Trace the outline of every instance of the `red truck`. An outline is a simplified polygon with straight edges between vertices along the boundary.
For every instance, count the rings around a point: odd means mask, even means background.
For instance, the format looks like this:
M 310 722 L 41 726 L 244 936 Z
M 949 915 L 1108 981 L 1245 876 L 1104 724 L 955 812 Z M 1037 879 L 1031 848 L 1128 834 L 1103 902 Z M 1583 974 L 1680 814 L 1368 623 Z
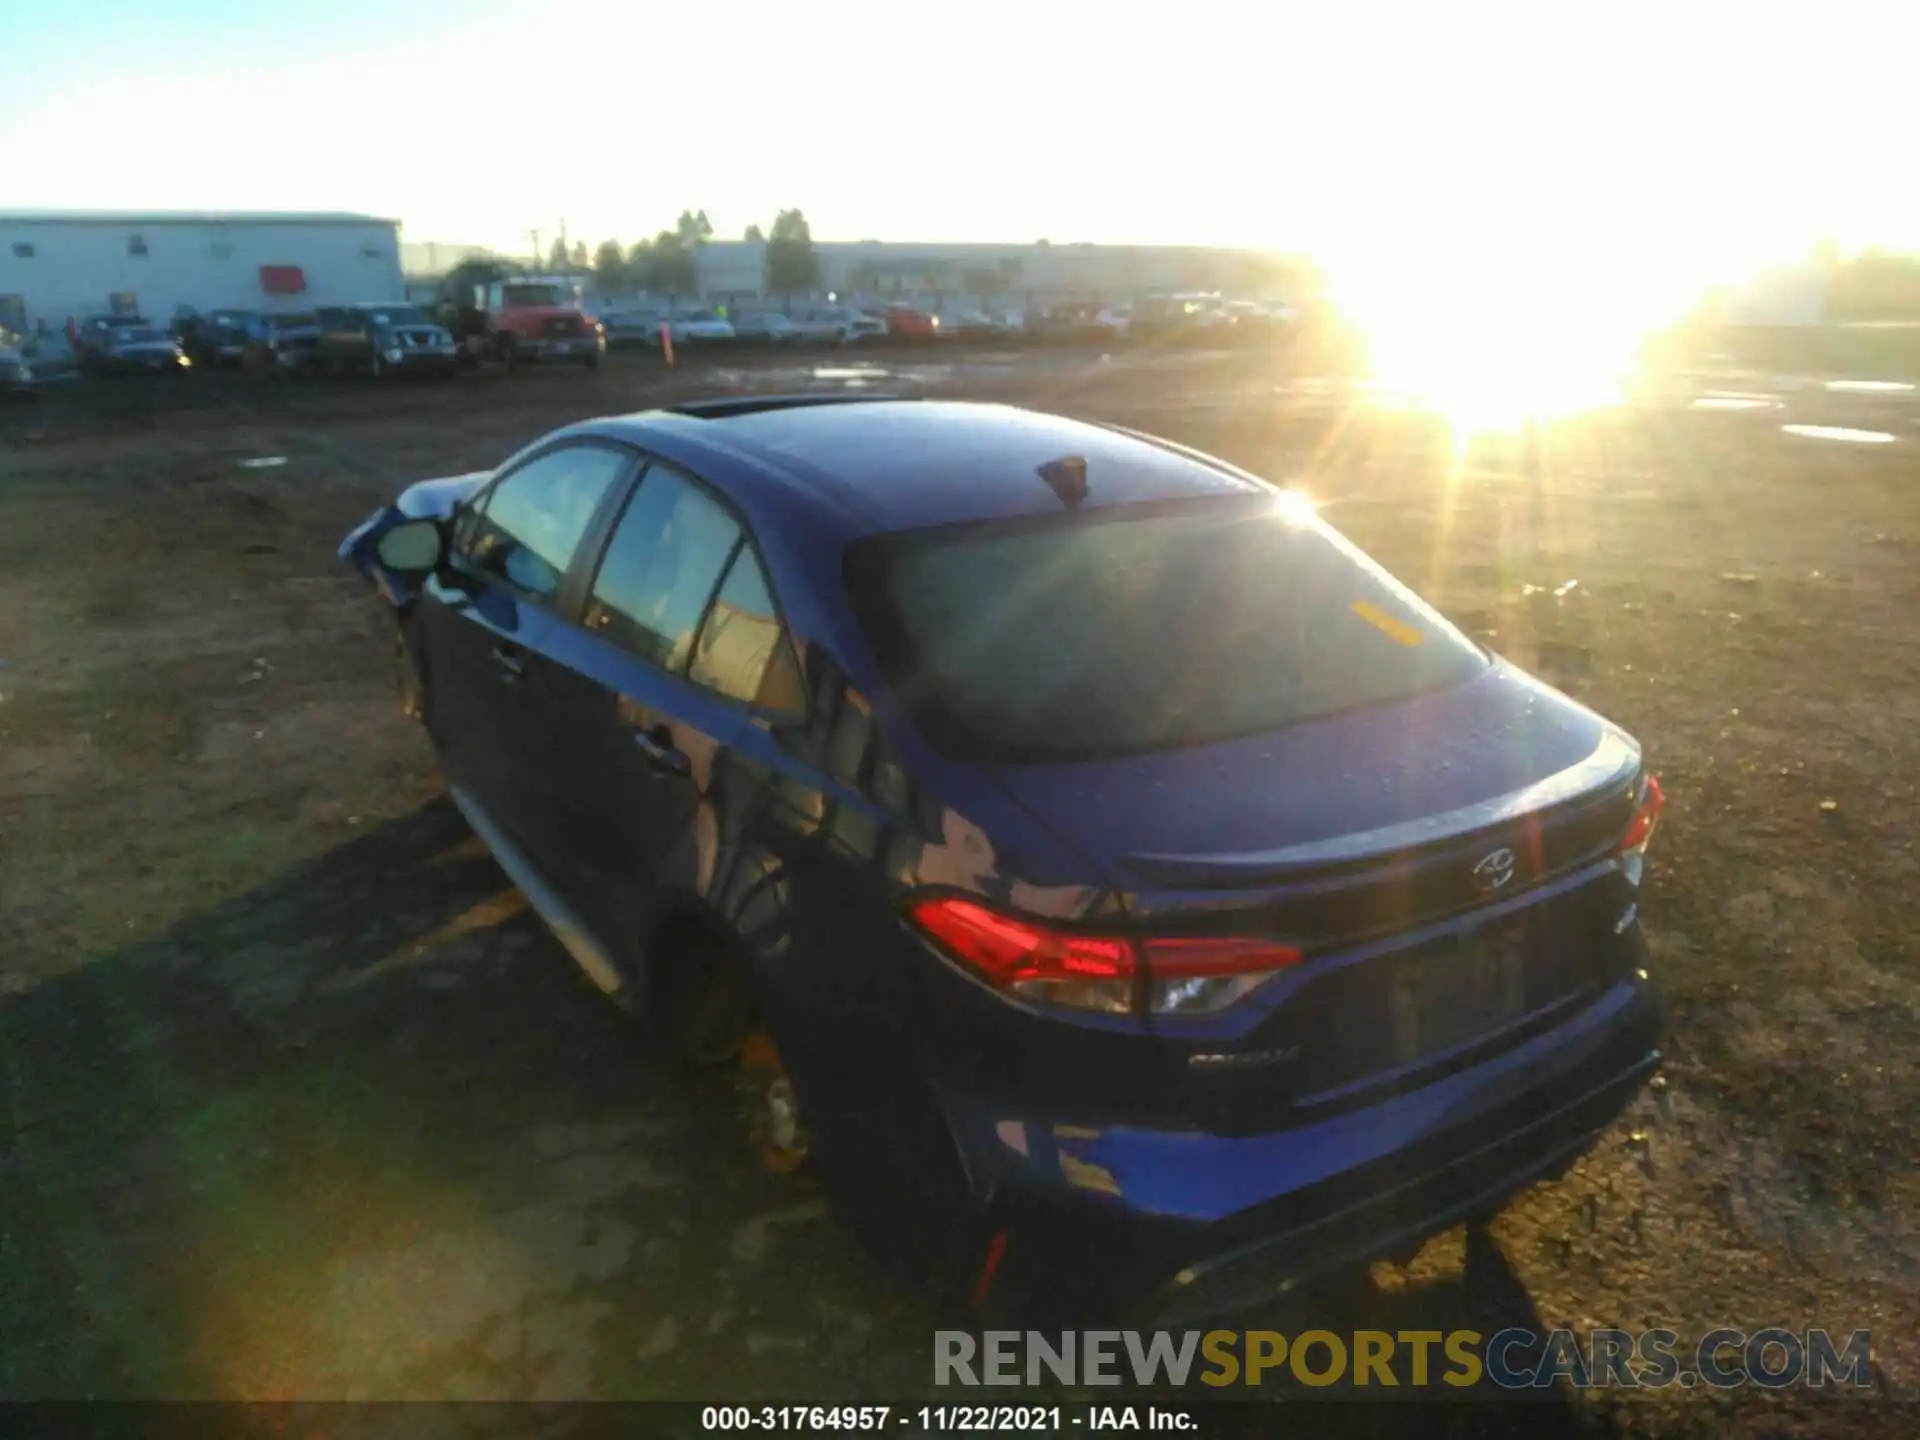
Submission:
M 495 359 L 510 365 L 545 360 L 571 361 L 593 369 L 606 349 L 603 326 L 583 308 L 580 287 L 572 281 L 509 272 L 497 265 L 460 266 L 443 282 L 441 298 L 442 321 L 454 335 L 468 360 Z

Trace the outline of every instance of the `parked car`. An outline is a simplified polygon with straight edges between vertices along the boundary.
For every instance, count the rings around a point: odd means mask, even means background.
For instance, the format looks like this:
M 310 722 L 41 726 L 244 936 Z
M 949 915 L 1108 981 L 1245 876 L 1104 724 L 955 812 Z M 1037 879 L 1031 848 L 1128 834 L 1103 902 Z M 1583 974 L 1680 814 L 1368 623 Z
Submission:
M 73 379 L 78 372 L 78 357 L 63 333 L 49 331 L 10 337 L 0 344 L 0 390 L 16 393 L 35 393 L 48 384 Z
M 661 325 L 666 322 L 665 312 L 656 308 L 603 310 L 599 317 L 609 346 L 659 345 Z
M 711 309 L 693 309 L 674 313 L 669 319 L 670 336 L 675 344 L 680 345 L 729 341 L 736 337 L 733 326 Z
M 255 373 L 282 376 L 298 374 L 311 369 L 321 333 L 318 315 L 313 312 L 269 312 L 255 315 L 248 329 L 241 356 L 242 366 Z
M 884 320 L 850 307 L 817 307 L 802 311 L 791 317 L 799 339 L 817 343 L 848 344 L 887 336 L 888 328 Z
M 74 348 L 82 368 L 95 368 L 107 359 L 112 348 L 115 334 L 120 330 L 150 328 L 150 322 L 136 313 L 115 312 L 84 317 L 76 322 Z
M 37 380 L 32 366 L 25 356 L 21 345 L 8 336 L 0 339 L 0 393 L 13 394 L 31 393 L 37 389 Z
M 736 338 L 766 344 L 788 343 L 798 339 L 800 333 L 792 320 L 784 314 L 768 311 L 735 313 L 727 320 Z
M 1304 500 L 1220 461 L 1143 435 L 1003 406 L 811 396 L 734 399 L 576 424 L 541 438 L 495 470 L 417 483 L 349 534 L 340 550 L 392 602 L 410 708 L 423 719 L 462 812 L 588 974 L 691 1063 L 738 1058 L 762 1090 L 761 1144 L 808 1157 L 864 1234 L 958 1294 L 1109 1304 L 1136 1297 L 1167 1326 L 1258 1301 L 1297 1279 L 1410 1247 L 1573 1163 L 1659 1064 L 1662 1023 L 1640 921 L 1644 859 L 1663 801 L 1636 741 L 1612 723 L 1480 647 L 1325 524 Z
M 1124 330 L 1117 330 L 1109 310 L 1096 302 L 1068 302 L 1051 306 L 1038 316 L 1033 332 L 1043 339 L 1055 341 L 1098 343 L 1124 335 Z
M 318 338 L 311 351 L 311 363 L 321 369 L 336 371 L 364 371 L 379 379 L 407 373 L 426 373 L 444 377 L 453 373 L 459 359 L 451 332 L 431 319 L 421 307 L 403 303 L 368 302 L 349 306 L 322 308 L 318 313 Z
M 193 364 L 168 331 L 152 326 L 115 326 L 108 329 L 99 343 L 102 347 L 92 357 L 92 365 L 104 374 L 179 374 Z
M 912 307 L 903 305 L 891 305 L 884 310 L 884 318 L 888 335 L 893 339 L 931 340 L 939 338 L 941 321 L 938 316 L 930 315 Z
M 197 365 L 213 368 L 240 365 L 257 317 L 257 312 L 239 309 L 220 309 L 202 313 L 192 312 L 177 316 L 169 329 L 184 353 Z
M 940 338 L 978 341 L 999 338 L 1004 332 L 1000 324 L 982 311 L 971 307 L 950 307 L 941 311 L 935 318 Z

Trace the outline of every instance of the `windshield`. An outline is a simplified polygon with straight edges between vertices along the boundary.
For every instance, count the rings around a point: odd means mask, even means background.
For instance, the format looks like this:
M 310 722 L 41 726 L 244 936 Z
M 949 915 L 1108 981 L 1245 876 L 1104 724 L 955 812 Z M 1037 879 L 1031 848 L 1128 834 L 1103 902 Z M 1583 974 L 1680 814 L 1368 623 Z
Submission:
M 569 304 L 573 297 L 560 286 L 549 284 L 511 284 L 503 287 L 503 297 L 506 304 L 514 306 L 553 306 Z
M 894 687 L 928 738 L 947 751 L 992 761 L 1069 760 L 1149 751 L 1229 739 L 1459 683 L 1485 668 L 1486 657 L 1428 606 L 1326 526 L 1264 498 L 1251 505 L 1212 500 L 1199 507 L 1134 506 L 942 533 L 883 537 L 855 550 L 848 569 L 856 606 Z
M 423 325 L 432 323 L 423 311 L 416 307 L 394 307 L 369 312 L 368 317 L 372 323 L 382 325 Z
M 128 327 L 119 330 L 116 335 L 120 343 L 127 344 L 165 342 L 172 339 L 167 333 L 158 329 L 141 327 Z
M 301 328 L 312 328 L 318 324 L 317 317 L 311 313 L 292 313 L 268 317 L 267 325 L 274 330 L 287 330 Z

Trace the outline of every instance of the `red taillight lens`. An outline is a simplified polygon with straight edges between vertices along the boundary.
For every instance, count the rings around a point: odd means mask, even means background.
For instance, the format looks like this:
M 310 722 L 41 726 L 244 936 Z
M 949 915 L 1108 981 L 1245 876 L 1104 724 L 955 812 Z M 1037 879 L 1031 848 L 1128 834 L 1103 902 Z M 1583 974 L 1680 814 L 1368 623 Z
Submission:
M 1200 1014 L 1221 1010 L 1264 982 L 1275 972 L 1299 962 L 1302 957 L 1299 949 L 1269 941 L 1246 938 L 1153 938 L 1146 942 L 1150 1010 L 1158 1014 Z
M 943 898 L 922 902 L 911 911 L 918 925 L 994 983 L 1011 984 L 1043 980 L 1126 979 L 1135 973 L 1134 946 L 1127 940 L 1050 931 L 965 900 Z
M 1664 794 L 1655 776 L 1647 775 L 1638 807 L 1617 848 L 1622 855 L 1635 855 L 1643 853 L 1657 824 L 1664 806 Z
M 1054 929 L 956 897 L 939 897 L 918 902 L 908 913 L 921 930 L 993 986 L 1048 1003 L 1112 1013 L 1131 1012 L 1144 948 L 1150 1007 L 1157 1012 L 1195 1013 L 1222 1008 L 1278 969 L 1299 961 L 1299 951 L 1259 939 L 1154 938 L 1139 946 L 1129 939 Z
M 1146 941 L 1149 968 L 1154 977 L 1167 979 L 1211 977 L 1270 971 L 1297 963 L 1302 955 L 1297 949 L 1267 941 L 1237 938 L 1154 938 Z

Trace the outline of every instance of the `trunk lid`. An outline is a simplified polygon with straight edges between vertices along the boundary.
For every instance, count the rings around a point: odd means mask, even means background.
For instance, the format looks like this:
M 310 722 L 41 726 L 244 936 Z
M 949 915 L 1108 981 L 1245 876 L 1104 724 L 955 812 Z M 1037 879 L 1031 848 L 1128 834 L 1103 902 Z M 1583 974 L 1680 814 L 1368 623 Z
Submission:
M 1367 711 L 1320 717 L 1274 733 L 1190 748 L 1077 764 L 997 767 L 1000 784 L 1128 889 L 1229 890 L 1285 881 L 1305 872 L 1351 867 L 1499 829 L 1626 779 L 1637 768 L 1638 748 L 1597 715 L 1503 662 L 1466 683 Z
M 1267 736 L 1099 763 L 998 768 L 998 778 L 1020 804 L 1113 877 L 1134 924 L 1147 935 L 1250 936 L 1292 943 L 1305 958 L 1218 1014 L 1156 1014 L 1149 1023 L 1164 1040 L 1141 1079 L 1215 1133 L 1251 1133 L 1283 1124 L 1306 1108 L 1346 1105 L 1522 1040 L 1618 973 L 1626 950 L 1611 926 L 1628 900 L 1622 882 L 1592 865 L 1611 851 L 1632 817 L 1640 768 L 1639 747 L 1603 719 L 1503 663 L 1464 685 L 1365 713 L 1323 717 Z

